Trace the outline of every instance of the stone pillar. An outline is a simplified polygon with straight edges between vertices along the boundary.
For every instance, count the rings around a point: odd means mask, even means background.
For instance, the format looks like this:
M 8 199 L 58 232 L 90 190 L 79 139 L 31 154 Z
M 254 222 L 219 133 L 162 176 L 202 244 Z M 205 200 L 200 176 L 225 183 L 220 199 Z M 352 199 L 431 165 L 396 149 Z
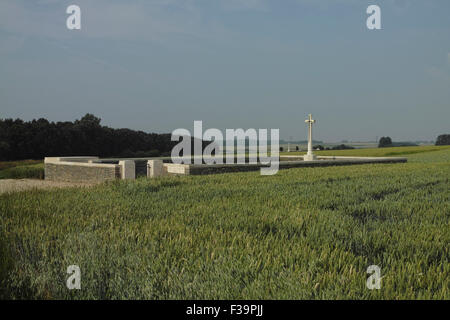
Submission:
M 164 174 L 163 169 L 163 160 L 148 160 L 147 163 L 147 177 L 151 178 L 161 176 Z
M 122 160 L 124 161 L 119 161 L 119 165 L 121 166 L 121 179 L 130 179 L 134 180 L 135 178 L 135 162 L 132 160 Z

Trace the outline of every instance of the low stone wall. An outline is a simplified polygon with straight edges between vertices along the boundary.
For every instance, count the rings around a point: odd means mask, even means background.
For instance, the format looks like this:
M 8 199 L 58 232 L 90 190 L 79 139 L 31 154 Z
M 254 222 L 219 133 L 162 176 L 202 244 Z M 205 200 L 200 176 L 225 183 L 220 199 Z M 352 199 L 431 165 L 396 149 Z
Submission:
M 62 164 L 47 163 L 45 166 L 45 179 L 52 181 L 77 182 L 94 182 L 105 181 L 109 180 L 120 179 L 120 166 L 113 165 L 106 167 L 94 166 L 86 167 L 86 166 Z
M 337 166 L 383 163 L 402 163 L 407 162 L 407 158 L 389 157 L 344 157 L 321 157 L 317 160 L 311 161 L 279 161 L 279 170 L 285 169 L 303 167 L 314 167 Z M 194 175 L 214 174 L 236 172 L 256 171 L 263 167 L 269 167 L 269 165 L 257 164 L 219 164 L 217 165 L 189 165 L 189 174 Z
M 271 166 L 259 163 L 255 164 L 217 164 L 213 165 L 201 164 L 181 164 L 167 163 L 168 159 L 155 159 L 151 160 L 139 159 L 98 159 L 98 157 L 63 157 L 45 158 L 45 179 L 55 181 L 78 182 L 98 182 L 119 179 L 134 179 L 138 176 L 146 176 L 151 178 L 160 176 L 175 175 L 200 175 L 239 172 L 254 171 Z M 407 158 L 389 157 L 342 157 L 336 156 L 320 157 L 316 160 L 310 161 L 303 161 L 301 156 L 283 156 L 279 164 L 279 169 L 285 169 L 303 167 L 339 166 L 350 165 L 380 163 L 397 163 L 406 162 Z
M 268 165 L 256 164 L 216 164 L 214 165 L 190 165 L 189 170 L 189 174 L 194 175 L 220 174 L 221 173 L 246 172 L 259 170 L 262 167 L 268 167 Z
M 96 157 L 77 158 L 72 161 L 72 158 L 66 157 L 68 158 L 45 158 L 45 179 L 51 181 L 76 182 L 98 182 L 119 179 L 121 178 L 121 165 L 111 164 L 89 163 L 86 161 L 95 161 Z
M 191 165 L 183 164 L 174 164 L 164 163 L 163 166 L 163 171 L 164 175 L 188 175 L 192 174 L 190 172 Z

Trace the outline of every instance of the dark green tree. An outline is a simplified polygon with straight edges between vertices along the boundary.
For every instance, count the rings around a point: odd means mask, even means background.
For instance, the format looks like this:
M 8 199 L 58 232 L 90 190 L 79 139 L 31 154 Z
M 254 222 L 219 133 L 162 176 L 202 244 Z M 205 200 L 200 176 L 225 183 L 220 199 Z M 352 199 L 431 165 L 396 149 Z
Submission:
M 384 147 L 388 147 L 392 146 L 392 142 L 391 138 L 387 136 L 388 137 L 382 137 L 380 138 L 378 147 L 380 148 Z
M 315 150 L 324 150 L 324 147 L 321 145 L 314 145 L 313 148 Z
M 443 135 L 439 135 L 437 138 L 435 145 L 439 146 L 440 145 L 450 145 L 450 134 L 441 134 Z

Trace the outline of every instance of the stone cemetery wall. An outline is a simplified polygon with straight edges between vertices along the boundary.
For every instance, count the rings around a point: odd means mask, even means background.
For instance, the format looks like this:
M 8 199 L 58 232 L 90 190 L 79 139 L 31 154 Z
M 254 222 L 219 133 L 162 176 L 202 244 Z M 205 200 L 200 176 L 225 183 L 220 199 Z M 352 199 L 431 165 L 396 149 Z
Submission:
M 152 160 L 140 159 L 98 159 L 98 157 L 70 157 L 52 158 L 45 158 L 45 180 L 76 182 L 98 182 L 117 179 L 134 179 L 140 176 L 146 176 L 150 178 L 162 176 L 175 175 L 200 175 L 238 172 L 255 171 L 263 167 L 271 166 L 259 163 L 255 164 L 219 164 L 213 165 L 199 164 L 176 164 L 168 162 L 171 160 L 161 158 Z M 342 157 L 324 156 L 312 161 L 299 161 L 300 156 L 282 156 L 279 165 L 279 169 L 285 169 L 301 167 L 336 166 L 361 164 L 376 163 L 385 163 L 406 162 L 407 158 L 385 157 Z
M 121 179 L 121 167 L 117 164 L 105 164 L 81 162 L 80 158 L 72 162 L 71 159 L 59 158 L 45 158 L 45 179 L 52 181 L 77 182 L 97 182 L 117 179 Z M 84 160 L 88 162 L 93 160 Z
M 220 174 L 221 173 L 243 172 L 260 170 L 259 169 L 264 166 L 260 164 L 226 164 L 220 165 L 190 165 L 189 170 L 189 174 L 194 175 Z
M 279 162 L 279 170 L 285 169 L 303 167 L 314 167 L 337 166 L 364 164 L 385 163 L 399 163 L 406 162 L 407 158 L 389 157 L 333 157 L 321 157 L 314 161 L 295 161 L 297 157 L 290 159 L 286 157 Z M 220 165 L 189 165 L 188 174 L 192 175 L 215 174 L 221 173 L 240 172 L 253 171 L 258 170 L 262 167 L 269 167 L 269 165 L 255 164 L 222 164 Z

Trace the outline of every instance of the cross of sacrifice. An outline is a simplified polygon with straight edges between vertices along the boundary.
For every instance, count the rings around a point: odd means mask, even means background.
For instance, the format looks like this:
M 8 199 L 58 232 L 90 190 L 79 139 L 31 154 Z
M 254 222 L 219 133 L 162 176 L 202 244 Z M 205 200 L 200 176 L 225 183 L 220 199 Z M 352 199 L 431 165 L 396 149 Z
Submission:
M 312 125 L 317 121 L 312 119 L 312 115 L 310 113 L 308 119 L 305 120 L 305 123 L 308 123 L 309 128 L 308 139 L 308 149 L 307 154 L 303 157 L 304 161 L 309 161 L 316 160 L 316 158 L 314 154 L 313 155 L 312 140 Z

